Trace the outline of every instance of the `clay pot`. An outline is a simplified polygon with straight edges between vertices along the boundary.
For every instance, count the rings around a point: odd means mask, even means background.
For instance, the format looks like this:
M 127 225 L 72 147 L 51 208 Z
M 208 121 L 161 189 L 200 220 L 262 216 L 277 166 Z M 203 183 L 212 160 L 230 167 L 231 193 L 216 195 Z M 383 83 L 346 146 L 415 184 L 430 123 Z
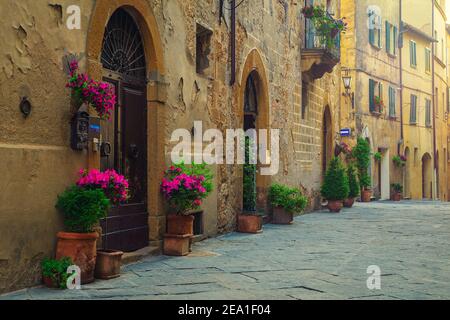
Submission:
M 371 190 L 363 190 L 361 194 L 361 201 L 364 202 L 371 202 Z
M 116 278 L 120 276 L 121 259 L 123 255 L 123 251 L 109 250 L 98 250 L 97 253 L 96 263 L 95 270 L 95 278 L 102 279 L 106 280 Z
M 54 289 L 58 288 L 58 284 L 53 282 L 52 278 L 50 277 L 43 276 L 42 279 L 43 282 L 46 287 Z
M 191 235 L 182 235 L 168 234 L 164 234 L 164 246 L 163 251 L 165 255 L 172 256 L 187 256 L 190 252 L 190 247 Z
M 395 192 L 394 194 L 393 192 L 392 199 L 394 201 L 401 201 L 402 197 L 402 194 L 400 193 Z
M 243 233 L 258 233 L 262 232 L 262 217 L 257 215 L 238 215 L 238 232 Z
M 343 201 L 341 200 L 328 200 L 328 208 L 330 212 L 339 213 L 343 207 Z
M 274 207 L 273 210 L 273 216 L 272 223 L 275 224 L 280 224 L 285 225 L 294 223 L 293 222 L 293 213 L 287 211 L 282 207 Z
M 58 239 L 56 251 L 56 259 L 60 259 L 63 257 L 67 257 L 71 258 L 75 265 L 81 269 L 81 284 L 86 284 L 94 281 L 94 275 L 96 259 L 96 244 L 98 237 L 98 233 L 72 233 L 60 232 L 56 235 Z
M 183 215 L 169 214 L 167 217 L 167 233 L 173 235 L 193 235 L 193 226 L 194 216 L 190 215 Z
M 345 199 L 343 203 L 343 206 L 346 208 L 352 208 L 354 204 L 355 200 L 354 198 L 347 198 L 349 199 Z

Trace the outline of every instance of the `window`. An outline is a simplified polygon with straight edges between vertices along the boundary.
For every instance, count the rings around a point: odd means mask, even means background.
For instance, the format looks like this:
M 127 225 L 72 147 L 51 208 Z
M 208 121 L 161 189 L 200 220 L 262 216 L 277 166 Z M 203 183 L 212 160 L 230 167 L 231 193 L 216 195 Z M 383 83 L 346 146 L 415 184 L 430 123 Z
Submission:
M 450 88 L 448 88 L 447 91 L 447 112 L 450 112 Z
M 410 41 L 410 65 L 415 68 L 417 65 L 416 45 L 416 44 L 417 43 L 411 40 Z
M 208 75 L 208 71 L 210 66 L 209 55 L 211 52 L 211 40 L 213 32 L 199 24 L 197 24 L 196 27 L 196 72 L 200 74 L 204 74 Z
M 429 48 L 425 48 L 425 71 L 429 73 L 431 72 L 431 50 Z
M 372 112 L 381 113 L 382 111 L 382 107 L 380 107 L 380 102 L 382 105 L 383 97 L 383 87 L 381 83 L 372 79 L 369 79 L 369 111 Z
M 369 20 L 371 21 L 371 25 L 369 28 L 369 43 L 373 46 L 380 48 L 381 48 L 381 39 L 382 25 L 381 20 L 382 22 L 381 16 L 377 15 L 377 13 L 373 11 L 372 10 L 369 14 Z
M 412 124 L 416 124 L 417 122 L 417 96 L 413 95 L 411 95 L 410 110 L 410 123 Z
M 308 103 L 308 83 L 306 82 L 302 82 L 302 97 L 301 114 L 301 118 L 304 119 L 306 118 L 306 114 Z
M 386 52 L 389 54 L 394 55 L 396 54 L 397 32 L 397 28 L 391 24 L 387 21 L 385 22 L 386 42 Z
M 427 99 L 425 101 L 425 113 L 426 111 L 425 118 L 425 125 L 428 127 L 432 126 L 431 125 L 431 100 Z
M 395 88 L 391 87 L 389 87 L 389 116 L 391 117 L 395 117 L 396 115 L 395 104 L 396 106 L 396 92 Z

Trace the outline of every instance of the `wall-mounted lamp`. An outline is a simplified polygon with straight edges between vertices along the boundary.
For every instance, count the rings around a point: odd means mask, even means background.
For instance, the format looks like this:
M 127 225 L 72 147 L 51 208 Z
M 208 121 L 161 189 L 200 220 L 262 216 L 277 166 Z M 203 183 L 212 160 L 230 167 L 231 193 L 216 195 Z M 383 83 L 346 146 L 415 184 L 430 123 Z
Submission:
M 344 69 L 344 74 L 342 77 L 343 82 L 345 90 L 345 91 L 343 94 L 343 96 L 350 98 L 352 107 L 353 110 L 354 108 L 354 92 L 349 92 L 351 91 L 352 77 L 349 73 L 349 71 L 348 69 Z
M 19 106 L 20 110 L 24 117 L 25 118 L 26 118 L 30 115 L 32 110 L 32 106 L 28 98 L 27 97 L 23 97 L 21 101 Z

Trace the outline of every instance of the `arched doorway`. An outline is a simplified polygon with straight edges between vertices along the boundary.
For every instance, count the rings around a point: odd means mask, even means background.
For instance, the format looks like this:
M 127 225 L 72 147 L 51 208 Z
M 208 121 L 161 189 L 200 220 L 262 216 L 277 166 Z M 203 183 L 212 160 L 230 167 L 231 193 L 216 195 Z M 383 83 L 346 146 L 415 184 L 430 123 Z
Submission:
M 412 162 L 410 158 L 410 151 L 409 147 L 406 147 L 405 149 L 405 153 L 404 153 L 407 160 L 404 173 L 404 198 L 409 199 L 411 198 L 410 187 L 410 176 L 412 168 L 411 169 L 411 164 Z
M 433 172 L 432 159 L 429 153 L 425 153 L 422 158 L 422 195 L 423 199 L 432 199 L 432 178 Z
M 333 155 L 333 138 L 332 121 L 330 109 L 328 105 L 324 108 L 322 127 L 322 177 L 324 178 L 330 161 Z
M 131 251 L 139 249 L 148 245 L 149 237 L 147 200 L 147 123 L 146 60 L 144 47 L 139 28 L 133 16 L 125 8 L 119 8 L 112 15 L 106 27 L 104 35 L 101 58 L 103 69 L 104 80 L 113 85 L 116 91 L 117 104 L 111 121 L 102 122 L 102 137 L 101 158 L 100 162 L 101 170 L 114 169 L 125 176 L 129 182 L 130 198 L 126 205 L 117 205 L 112 208 L 107 218 L 102 223 L 102 244 L 105 248 Z
M 246 129 L 257 129 L 259 139 L 261 133 L 259 130 L 267 130 L 268 135 L 270 131 L 270 120 L 269 99 L 268 82 L 263 61 L 257 49 L 252 49 L 249 53 L 242 69 L 241 81 L 238 90 L 238 102 L 239 109 L 237 111 L 239 118 L 241 128 Z M 252 168 L 248 173 L 255 176 L 250 178 L 256 186 L 256 205 L 254 209 L 259 212 L 267 212 L 267 195 L 270 182 L 270 176 L 261 175 L 259 170 L 262 165 L 259 161 L 256 167 L 256 174 Z M 270 136 L 267 137 L 268 149 L 270 152 Z M 244 194 L 242 197 L 242 208 L 244 211 L 244 199 Z M 244 174 L 246 170 L 243 170 L 243 179 L 245 178 Z

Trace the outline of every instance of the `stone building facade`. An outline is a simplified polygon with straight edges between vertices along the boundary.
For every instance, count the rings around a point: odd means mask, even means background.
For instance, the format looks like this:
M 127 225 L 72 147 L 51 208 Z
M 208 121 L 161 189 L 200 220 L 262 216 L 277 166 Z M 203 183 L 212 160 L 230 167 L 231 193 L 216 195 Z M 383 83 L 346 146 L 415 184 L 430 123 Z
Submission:
M 124 0 L 80 0 L 74 9 L 72 0 L 49 1 L 6 1 L 0 8 L 2 18 L 0 36 L 4 40 L 0 50 L 0 155 L 1 189 L 0 216 L 0 293 L 39 283 L 40 277 L 39 264 L 43 257 L 54 255 L 55 233 L 63 229 L 62 220 L 55 207 L 56 196 L 75 181 L 78 170 L 82 168 L 106 168 L 111 165 L 105 158 L 102 142 L 114 145 L 115 122 L 101 122 L 101 136 L 99 142 L 90 138 L 88 150 L 74 151 L 70 148 L 72 112 L 69 90 L 64 87 L 68 77 L 64 69 L 65 56 L 78 55 L 82 69 L 95 79 L 110 81 L 120 91 L 122 112 L 133 106 L 144 112 L 135 118 L 139 125 L 123 124 L 122 130 L 131 130 L 138 142 L 130 141 L 124 153 L 136 159 L 144 158 L 145 171 L 135 178 L 142 179 L 144 225 L 127 225 L 134 231 L 145 229 L 144 243 L 159 249 L 165 229 L 166 208 L 159 192 L 159 182 L 165 167 L 170 164 L 171 136 L 175 129 L 183 128 L 198 133 L 193 122 L 202 121 L 203 131 L 216 127 L 221 130 L 244 128 L 244 98 L 249 76 L 253 79 L 257 105 L 255 124 L 257 129 L 280 129 L 280 165 L 277 175 L 257 177 L 258 201 L 267 212 L 266 200 L 267 188 L 271 182 L 279 182 L 302 188 L 310 198 L 310 209 L 320 205 L 319 190 L 324 168 L 331 155 L 339 128 L 340 70 L 338 58 L 321 76 L 305 77 L 314 62 L 321 63 L 325 52 L 323 48 L 305 48 L 305 20 L 301 12 L 305 2 L 297 0 L 257 0 L 235 1 L 236 22 L 232 19 L 232 1 Z M 204 204 L 200 232 L 204 238 L 235 230 L 236 216 L 242 209 L 242 166 L 220 164 L 210 166 L 214 174 L 214 191 Z M 104 67 L 109 58 L 105 50 L 106 37 L 117 28 L 124 34 L 129 33 L 142 47 L 126 47 L 122 50 L 142 50 L 140 70 L 144 70 L 144 78 L 138 79 Z M 328 9 L 338 16 L 340 11 L 339 1 L 327 1 Z M 67 22 L 80 13 L 80 28 L 69 29 Z M 130 44 L 124 40 L 116 46 Z

